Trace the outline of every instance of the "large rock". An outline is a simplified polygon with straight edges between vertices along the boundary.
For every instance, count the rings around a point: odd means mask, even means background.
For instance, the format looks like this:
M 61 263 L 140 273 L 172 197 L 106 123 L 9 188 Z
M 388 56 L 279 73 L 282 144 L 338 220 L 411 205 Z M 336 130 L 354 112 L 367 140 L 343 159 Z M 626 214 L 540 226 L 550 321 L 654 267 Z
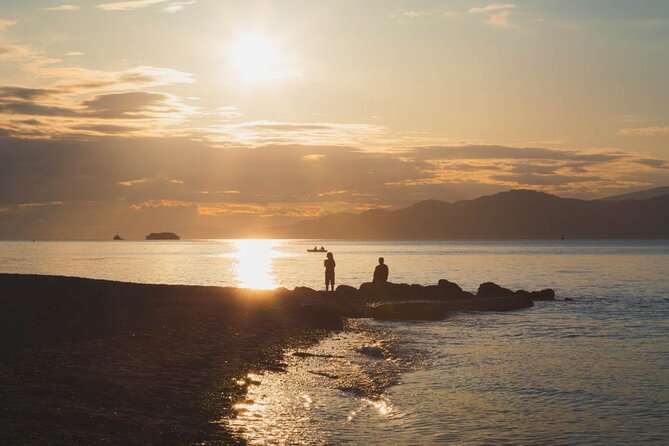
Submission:
M 419 285 L 399 284 L 388 282 L 384 283 L 372 282 L 362 283 L 359 290 L 364 299 L 370 302 L 379 301 L 392 301 L 411 300 L 422 299 L 424 295 L 424 287 Z
M 534 301 L 547 301 L 554 300 L 555 298 L 555 293 L 553 289 L 544 289 L 540 291 L 534 291 L 530 293 L 530 298 Z
M 340 285 L 336 287 L 336 292 L 338 295 L 347 296 L 358 296 L 360 291 L 356 288 L 348 285 Z
M 510 311 L 532 307 L 534 305 L 531 299 L 525 296 L 507 295 L 508 296 L 496 297 L 467 299 L 447 302 L 444 302 L 444 306 L 447 311 L 467 310 L 470 311 Z
M 450 294 L 456 294 L 462 291 L 462 288 L 457 284 L 453 282 L 451 282 L 446 279 L 440 279 L 438 282 L 438 287 L 439 287 L 444 290 L 445 293 Z
M 550 289 L 544 289 L 540 291 L 534 291 L 530 292 L 523 290 L 519 290 L 515 292 L 515 295 L 525 297 L 530 299 L 534 301 L 549 301 L 555 299 L 555 294 L 554 290 Z
M 466 310 L 471 311 L 512 311 L 532 307 L 534 302 L 527 296 L 508 295 L 501 297 L 481 298 L 475 297 L 467 299 L 424 301 L 389 302 L 380 304 L 369 309 L 369 315 L 374 318 L 385 320 L 439 320 L 445 318 L 449 312 Z
M 477 297 L 482 298 L 497 297 L 510 296 L 514 294 L 512 290 L 502 287 L 492 282 L 487 282 L 480 284 L 477 293 Z

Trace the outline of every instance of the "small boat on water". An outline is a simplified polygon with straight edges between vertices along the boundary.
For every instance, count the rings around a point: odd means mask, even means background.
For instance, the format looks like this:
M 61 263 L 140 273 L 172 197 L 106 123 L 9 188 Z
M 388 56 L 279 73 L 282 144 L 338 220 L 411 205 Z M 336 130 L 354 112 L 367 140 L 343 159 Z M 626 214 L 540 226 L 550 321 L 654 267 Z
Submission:
M 313 249 L 307 249 L 307 252 L 316 253 L 323 253 L 328 252 L 325 248 L 321 246 L 322 247 L 318 248 L 314 247 Z
M 117 233 L 113 238 L 113 240 L 125 240 Z

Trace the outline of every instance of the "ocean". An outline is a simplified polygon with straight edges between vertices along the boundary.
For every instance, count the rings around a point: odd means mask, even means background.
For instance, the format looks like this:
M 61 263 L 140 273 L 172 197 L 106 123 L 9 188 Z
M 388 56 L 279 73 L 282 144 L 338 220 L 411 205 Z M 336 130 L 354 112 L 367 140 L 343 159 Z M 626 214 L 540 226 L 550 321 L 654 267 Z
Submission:
M 238 417 L 218 421 L 252 444 L 507 444 L 512 445 L 631 444 L 669 444 L 669 241 L 546 241 L 388 242 L 269 240 L 187 240 L 176 242 L 0 242 L 0 272 L 50 274 L 149 283 L 186 284 L 264 288 L 305 286 L 324 289 L 323 253 L 307 253 L 306 249 L 323 245 L 335 254 L 337 284 L 357 285 L 370 280 L 378 257 L 384 256 L 393 282 L 432 284 L 444 277 L 473 292 L 481 282 L 492 281 L 509 288 L 532 290 L 552 287 L 558 296 L 556 302 L 539 302 L 531 309 L 506 313 L 458 312 L 439 322 L 406 322 L 352 321 L 346 331 L 331 336 L 299 355 L 286 354 L 287 371 L 254 376 L 247 400 L 238 404 Z

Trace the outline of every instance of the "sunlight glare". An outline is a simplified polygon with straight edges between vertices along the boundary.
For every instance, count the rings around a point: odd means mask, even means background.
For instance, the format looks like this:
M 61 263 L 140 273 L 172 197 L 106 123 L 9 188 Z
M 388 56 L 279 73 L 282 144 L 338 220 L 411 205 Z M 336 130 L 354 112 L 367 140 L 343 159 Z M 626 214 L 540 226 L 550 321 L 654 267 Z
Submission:
M 237 40 L 231 47 L 231 60 L 238 74 L 243 81 L 252 82 L 273 79 L 277 70 L 277 63 L 278 57 L 276 48 L 273 42 L 266 37 L 259 35 L 248 35 Z
M 259 289 L 274 289 L 276 286 L 272 272 L 272 262 L 281 254 L 274 249 L 281 243 L 275 240 L 249 239 L 234 240 L 235 251 L 233 255 L 237 262 L 237 281 L 240 287 Z

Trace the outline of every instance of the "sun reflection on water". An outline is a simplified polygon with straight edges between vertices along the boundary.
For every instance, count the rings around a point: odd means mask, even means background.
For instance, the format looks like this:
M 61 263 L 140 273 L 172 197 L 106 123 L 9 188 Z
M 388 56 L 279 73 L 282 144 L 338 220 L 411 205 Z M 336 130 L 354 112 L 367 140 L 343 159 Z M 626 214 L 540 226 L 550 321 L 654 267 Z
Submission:
M 277 240 L 253 239 L 242 239 L 233 241 L 235 251 L 231 256 L 237 261 L 236 272 L 237 285 L 245 288 L 264 289 L 271 289 L 276 288 L 276 282 L 272 271 L 273 261 L 277 258 L 283 255 L 275 249 L 282 243 Z

